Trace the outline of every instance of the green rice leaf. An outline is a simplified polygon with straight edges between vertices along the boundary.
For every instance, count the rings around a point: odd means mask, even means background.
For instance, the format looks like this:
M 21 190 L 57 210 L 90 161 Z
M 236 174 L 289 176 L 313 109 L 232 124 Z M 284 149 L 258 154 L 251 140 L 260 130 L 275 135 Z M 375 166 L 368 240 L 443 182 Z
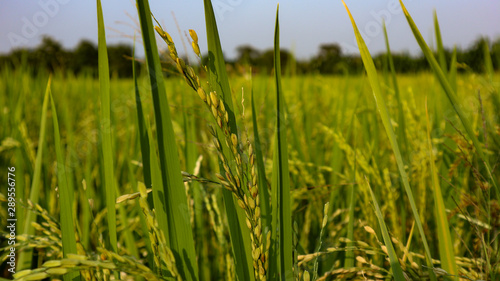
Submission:
M 352 178 L 351 180 L 353 184 L 350 188 L 349 193 L 349 211 L 348 215 L 349 217 L 349 221 L 347 227 L 347 237 L 350 241 L 347 245 L 348 249 L 347 249 L 344 261 L 344 268 L 348 269 L 354 267 L 354 262 L 355 258 L 353 249 L 350 248 L 354 247 L 354 239 L 354 225 L 355 219 L 354 219 L 356 204 L 357 187 L 356 180 L 356 176 L 357 162 L 354 162 L 354 165 L 352 174 Z
M 441 263 L 441 267 L 451 275 L 455 276 L 454 280 L 458 280 L 458 270 L 456 265 L 452 239 L 450 234 L 447 215 L 441 191 L 437 170 L 432 156 L 433 152 L 430 132 L 431 129 L 426 102 L 427 132 L 428 152 L 432 182 L 431 187 L 433 194 L 435 209 L 434 215 L 435 214 L 437 229 L 439 244 L 438 242 Z
M 274 45 L 274 67 L 276 87 L 276 107 L 277 111 L 273 168 L 272 195 L 272 241 L 270 257 L 270 262 L 276 262 L 276 264 L 269 264 L 270 280 L 294 280 L 293 264 L 292 221 L 288 157 L 287 128 L 281 81 L 281 66 L 279 36 L 279 5 L 276 16 L 276 21 Z
M 136 107 L 138 122 L 138 127 L 139 141 L 141 152 L 143 167 L 144 184 L 147 188 L 151 188 L 151 172 L 149 155 L 150 155 L 149 137 L 146 128 L 145 114 L 143 109 L 142 102 L 139 90 L 138 81 L 138 76 L 136 72 L 135 51 L 135 35 L 134 38 L 134 60 L 132 61 L 132 65 L 134 85 L 135 95 Z
M 398 105 L 398 113 L 399 111 L 398 122 L 399 126 L 397 131 L 398 135 L 398 139 L 402 142 L 401 149 L 403 153 L 406 153 L 408 148 L 408 142 L 406 134 L 406 125 L 402 101 L 397 80 L 395 68 L 392 56 L 389 42 L 386 27 L 384 20 L 383 27 L 388 58 L 390 71 L 391 72 L 392 84 Z
M 167 242 L 167 247 L 171 247 L 170 241 L 169 223 L 167 213 L 167 209 L 166 202 L 164 202 L 165 193 L 163 180 L 161 174 L 161 170 L 157 153 L 155 147 L 154 139 L 150 127 L 149 122 L 146 122 L 147 137 L 149 140 L 149 153 L 148 158 L 150 162 L 149 164 L 151 173 L 152 193 L 154 209 L 156 210 L 156 217 L 161 230 L 163 231 Z
M 386 246 L 389 257 L 391 267 L 393 276 L 396 281 L 402 281 L 406 280 L 405 278 L 400 264 L 389 234 L 384 219 L 383 215 L 381 211 L 374 193 L 373 192 L 367 178 L 365 176 L 366 183 L 371 195 L 373 204 L 382 234 L 385 246 Z
M 159 56 L 156 43 L 148 0 L 138 0 L 137 5 L 142 33 L 150 82 L 157 132 L 156 138 L 159 154 L 159 161 L 163 186 L 163 198 L 166 210 L 158 209 L 155 212 L 165 212 L 168 219 L 168 226 L 162 225 L 160 227 L 169 237 L 171 248 L 175 256 L 178 269 L 183 280 L 198 280 L 198 268 L 196 265 L 196 257 L 192 229 L 189 218 L 189 214 L 186 195 L 180 168 L 180 163 L 170 113 L 169 104 L 167 98 Z
M 205 20 L 206 24 L 208 51 L 208 68 L 210 85 L 216 88 L 210 89 L 222 96 L 225 108 L 228 113 L 230 130 L 238 136 L 233 104 L 232 99 L 225 62 L 223 57 L 221 45 L 212 4 L 210 0 L 204 0 Z M 250 232 L 245 222 L 245 217 L 244 210 L 236 207 L 236 201 L 231 191 L 224 189 L 222 190 L 228 222 L 237 278 L 240 280 L 254 280 L 254 274 L 250 271 L 253 267 L 252 262 L 251 249 Z M 234 158 L 226 146 L 223 146 L 223 153 L 227 156 L 232 170 L 234 166 Z M 218 135 L 224 135 L 218 127 Z M 224 170 L 221 165 L 220 170 Z
M 60 208 L 60 216 L 63 254 L 65 258 L 69 254 L 77 254 L 77 250 L 75 234 L 75 227 L 73 219 L 73 205 L 77 203 L 74 199 L 74 191 L 67 182 L 67 168 L 65 164 L 61 143 L 61 139 L 56 109 L 52 95 L 50 94 L 54 131 L 55 148 L 57 160 L 57 170 L 58 184 Z M 80 274 L 77 272 L 71 272 L 63 276 L 65 281 L 75 281 L 80 280 Z
M 485 39 L 483 42 L 483 52 L 485 68 L 486 73 L 490 82 L 493 81 L 494 71 L 493 65 L 492 63 L 491 56 L 489 48 L 488 43 Z
M 103 17 L 101 4 L 101 0 L 97 0 L 98 30 L 98 58 L 99 78 L 100 88 L 101 106 L 100 119 L 101 147 L 103 163 L 104 176 L 103 183 L 105 190 L 107 213 L 107 220 L 109 235 L 109 242 L 111 247 L 114 252 L 118 252 L 117 249 L 116 211 L 115 205 L 116 197 L 114 182 L 114 167 L 113 158 L 111 117 L 110 108 L 111 110 L 110 93 L 109 67 Z
M 271 215 L 270 198 L 267 179 L 266 178 L 265 166 L 263 156 L 262 147 L 260 139 L 259 134 L 257 119 L 257 114 L 255 106 L 254 92 L 252 87 L 251 97 L 252 117 L 254 136 L 255 147 L 256 163 L 258 171 L 259 189 L 259 193 L 261 206 L 261 212 L 262 228 L 271 230 Z
M 431 50 L 426 43 L 411 16 L 401 0 L 400 1 L 403 11 L 415 38 L 420 46 L 420 47 L 432 69 L 435 75 L 440 83 L 450 102 L 458 116 L 468 136 L 472 141 L 477 153 L 484 164 L 488 175 L 492 182 L 496 192 L 497 198 L 500 198 L 500 190 L 488 160 L 485 155 L 481 144 L 475 134 L 470 122 L 467 118 L 456 96 L 456 94 L 438 63 L 433 55 Z
M 150 159 L 149 155 L 150 151 L 148 133 L 146 129 L 146 125 L 144 113 L 138 85 L 138 76 L 136 70 L 135 52 L 136 44 L 136 38 L 134 34 L 133 56 L 132 65 L 136 106 L 138 122 L 139 143 L 141 152 L 143 167 L 143 171 L 144 183 L 147 188 L 151 187 L 151 176 Z M 144 239 L 148 253 L 148 260 L 150 264 L 154 264 L 153 254 L 151 241 L 148 235 L 145 235 Z M 135 208 L 139 216 L 143 233 L 148 233 L 145 216 L 137 203 Z M 133 184 L 134 188 L 137 186 L 137 181 L 133 178 L 132 165 L 129 161 L 128 166 Z M 138 192 L 137 188 L 135 188 L 135 192 Z
M 397 164 L 409 203 L 425 250 L 426 261 L 430 276 L 432 280 L 437 280 L 432 269 L 432 259 L 426 237 L 416 205 L 405 168 L 396 137 L 392 126 L 387 108 L 381 89 L 376 69 L 372 58 L 367 47 L 345 2 L 343 1 L 345 7 L 350 17 L 362 59 L 371 85 L 377 108 L 387 134 L 396 159 Z
M 38 148 L 35 163 L 33 177 L 29 195 L 29 200 L 34 204 L 38 203 L 40 195 L 42 160 L 45 143 L 46 126 L 48 102 L 49 102 L 49 95 L 51 82 L 52 78 L 49 78 L 46 88 L 42 108 L 42 112 L 40 129 L 40 133 L 38 141 Z M 26 249 L 20 253 L 17 265 L 17 271 L 30 268 L 32 257 L 32 250 Z M 37 214 L 31 211 L 27 211 L 25 222 L 23 228 L 24 234 L 31 235 L 35 233 L 32 223 L 36 221 Z
M 451 85 L 454 92 L 458 91 L 457 90 L 457 50 L 455 46 L 452 53 L 452 57 L 450 65 L 449 74 L 448 73 L 449 79 L 450 85 Z
M 434 25 L 436 38 L 437 48 L 437 53 L 441 69 L 446 70 L 447 68 L 446 58 L 442 41 L 441 33 L 438 20 L 437 14 L 435 10 L 434 11 L 433 15 L 434 17 Z
M 203 202 L 202 188 L 201 184 L 195 181 L 189 182 L 189 188 L 193 198 L 194 204 L 193 203 L 194 215 L 194 225 L 195 243 L 198 260 L 198 264 L 200 276 L 200 280 L 206 280 L 210 279 L 210 270 L 208 258 L 207 235 L 206 227 L 204 227 Z M 195 174 L 196 162 L 198 158 L 198 154 L 196 140 L 196 135 L 195 116 L 192 114 L 188 114 L 187 111 L 183 111 L 185 142 L 184 153 L 186 163 L 185 164 L 185 171 L 191 174 Z M 182 104 L 185 109 L 187 96 L 186 95 L 182 95 Z

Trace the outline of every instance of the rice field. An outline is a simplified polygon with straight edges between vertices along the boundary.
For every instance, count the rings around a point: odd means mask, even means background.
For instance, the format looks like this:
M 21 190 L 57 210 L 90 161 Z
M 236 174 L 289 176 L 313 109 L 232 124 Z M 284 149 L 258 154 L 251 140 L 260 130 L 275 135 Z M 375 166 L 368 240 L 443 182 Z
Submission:
M 389 51 L 386 71 L 376 68 L 353 20 L 352 24 L 366 71 L 363 75 L 298 75 L 281 69 L 279 46 L 279 11 L 275 27 L 275 68 L 272 75 L 254 75 L 248 66 L 244 76 L 226 72 L 211 2 L 204 0 L 209 50 L 199 50 L 197 32 L 189 30 L 194 54 L 210 53 L 207 65 L 181 60 L 169 34 L 151 18 L 147 0 L 136 1 L 147 61 L 133 79 L 110 78 L 107 62 L 104 22 L 98 1 L 99 49 L 99 78 L 58 72 L 50 74 L 22 65 L 0 70 L 0 142 L 1 183 L 10 182 L 7 168 L 15 167 L 16 244 L 8 244 L 10 234 L 2 227 L 1 280 L 103 280 L 468 280 L 498 280 L 500 273 L 500 219 L 499 190 L 500 130 L 498 114 L 500 107 L 500 74 L 493 72 L 489 50 L 484 47 L 486 73 L 457 72 L 457 60 L 445 61 L 442 46 L 431 52 L 405 8 L 405 16 L 433 71 L 409 75 L 395 74 Z M 164 79 L 155 40 L 163 40 L 179 73 Z M 16 274 L 7 271 L 11 246 L 15 248 Z M 7 202 L 13 192 L 1 189 L 0 200 Z M 7 208 L 0 209 L 1 219 L 10 217 Z

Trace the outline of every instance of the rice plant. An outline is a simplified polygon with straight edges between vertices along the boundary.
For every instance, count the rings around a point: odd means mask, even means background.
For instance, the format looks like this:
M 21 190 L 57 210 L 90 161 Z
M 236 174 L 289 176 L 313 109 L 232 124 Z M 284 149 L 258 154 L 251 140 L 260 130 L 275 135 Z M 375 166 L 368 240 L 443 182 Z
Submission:
M 0 152 L 19 169 L 18 198 L 20 228 L 15 246 L 20 254 L 14 280 L 326 280 L 497 280 L 500 275 L 498 181 L 499 130 L 498 119 L 498 73 L 494 72 L 488 45 L 483 46 L 486 74 L 458 73 L 456 53 L 449 62 L 445 58 L 437 15 L 433 14 L 438 52 L 430 50 L 404 5 L 400 2 L 409 25 L 433 72 L 404 76 L 395 72 L 390 46 L 391 37 L 384 28 L 387 52 L 387 72 L 378 69 L 345 2 L 367 75 L 297 76 L 281 62 L 279 8 L 274 27 L 274 68 L 271 76 L 253 75 L 251 69 L 243 70 L 249 75 L 239 76 L 227 71 L 212 2 L 204 0 L 208 50 L 200 50 L 198 32 L 189 29 L 190 46 L 197 59 L 194 65 L 180 56 L 169 27 L 160 25 L 147 0 L 136 0 L 145 57 L 143 73 L 136 70 L 139 60 L 130 54 L 134 75 L 132 80 L 113 78 L 109 72 L 101 2 L 97 0 L 99 46 L 99 78 L 61 73 L 28 75 L 27 67 L 0 69 L 0 77 L 7 90 L 20 95 L 7 99 L 8 92 L 2 88 L 0 98 L 15 112 L 13 121 L 1 114 Z M 479 92 L 476 107 L 459 101 Z M 161 63 L 173 65 L 177 71 L 166 78 Z M 6 262 L 10 246 L 1 241 L 1 260 Z M 161 62 L 157 41 L 167 50 L 167 62 Z M 30 85 L 29 103 L 23 88 L 26 83 Z M 6 201 L 6 193 L 0 192 L 0 201 Z

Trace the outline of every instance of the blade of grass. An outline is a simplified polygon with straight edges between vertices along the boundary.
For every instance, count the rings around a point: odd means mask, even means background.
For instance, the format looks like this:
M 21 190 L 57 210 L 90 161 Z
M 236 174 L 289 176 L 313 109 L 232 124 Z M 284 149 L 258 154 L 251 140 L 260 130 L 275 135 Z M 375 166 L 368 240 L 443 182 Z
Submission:
M 138 81 L 138 76 L 136 72 L 135 51 L 135 34 L 134 37 L 134 42 L 133 53 L 132 68 L 134 84 L 135 94 L 136 108 L 138 121 L 138 125 L 139 141 L 143 166 L 143 173 L 144 183 L 147 188 L 151 188 L 152 184 L 151 175 L 151 171 L 149 155 L 150 155 L 149 137 L 146 129 L 145 116 L 142 105 L 142 102 L 139 90 Z
M 485 68 L 486 74 L 488 78 L 488 83 L 493 84 L 494 73 L 495 74 L 491 57 L 490 48 L 489 50 L 488 42 L 484 39 L 483 46 L 483 52 Z M 497 108 L 500 103 L 500 97 L 498 94 L 497 88 L 492 87 L 494 88 L 491 92 L 491 96 L 493 101 Z M 495 137 L 497 135 L 495 134 L 491 134 Z M 499 52 L 497 52 L 497 56 Z
M 130 218 L 134 218 L 132 214 L 128 212 L 123 204 L 120 204 L 117 206 L 118 210 L 119 219 L 122 225 L 126 227 L 122 230 L 122 235 L 124 238 L 125 246 L 130 256 L 135 257 L 133 258 L 139 259 L 140 257 L 138 251 L 137 244 L 134 237 L 132 230 L 127 226 Z M 130 162 L 130 158 L 129 160 L 127 156 L 125 159 L 126 163 Z M 117 189 L 117 197 L 121 196 Z M 118 186 L 118 184 L 115 185 Z
M 450 65 L 449 74 L 448 73 L 449 78 L 449 82 L 451 85 L 454 92 L 458 91 L 457 90 L 457 77 L 456 79 L 457 73 L 457 50 L 455 46 L 452 53 L 452 57 Z
M 491 56 L 487 40 L 484 40 L 483 43 L 483 51 L 485 70 L 487 75 L 490 82 L 493 80 L 494 72 L 493 64 L 492 63 Z
M 431 280 L 435 281 L 436 277 L 431 268 L 433 267 L 430 251 L 422 224 L 416 205 L 402 158 L 399 147 L 390 119 L 385 101 L 383 97 L 376 70 L 373 60 L 365 43 L 347 6 L 343 0 L 342 0 L 351 20 L 363 63 L 365 67 L 371 85 L 377 108 L 387 134 L 396 159 L 397 164 L 411 208 L 425 251 L 426 262 L 429 269 L 429 273 Z
M 77 254 L 77 250 L 75 234 L 75 228 L 73 218 L 73 206 L 76 202 L 74 199 L 74 191 L 67 182 L 67 168 L 65 164 L 64 157 L 61 144 L 61 140 L 57 115 L 55 104 L 52 95 L 49 90 L 53 118 L 54 134 L 55 148 L 57 160 L 57 170 L 58 184 L 60 208 L 60 215 L 62 244 L 63 254 L 66 259 L 68 254 Z M 80 280 L 80 276 L 79 272 L 71 272 L 63 276 L 64 281 L 75 281 Z
M 158 145 L 161 175 L 163 183 L 163 198 L 166 210 L 157 209 L 156 212 L 166 212 L 168 219 L 168 226 L 160 226 L 169 236 L 171 248 L 175 256 L 179 273 L 184 280 L 198 280 L 198 269 L 196 265 L 196 257 L 193 236 L 188 212 L 187 199 L 183 182 L 175 137 L 171 121 L 169 104 L 167 98 L 159 56 L 156 43 L 148 0 L 138 0 L 137 5 L 145 50 L 154 109 L 157 132 L 157 143 Z
M 275 261 L 276 264 L 269 265 L 270 271 L 269 280 L 294 280 L 293 264 L 292 221 L 290 190 L 288 158 L 287 130 L 283 95 L 281 81 L 281 66 L 279 36 L 279 4 L 276 15 L 276 21 L 274 41 L 274 66 L 276 89 L 276 106 L 277 112 L 273 168 L 272 195 L 272 241 L 270 257 L 270 261 Z
M 104 177 L 103 181 L 105 190 L 105 196 L 107 211 L 107 222 L 109 234 L 109 242 L 113 251 L 117 253 L 116 207 L 115 206 L 116 197 L 114 183 L 114 167 L 112 151 L 112 140 L 111 113 L 109 71 L 108 57 L 107 50 L 101 2 L 97 0 L 98 30 L 98 61 L 99 75 L 101 106 L 100 117 L 101 149 L 102 153 Z
M 210 279 L 210 270 L 208 258 L 206 238 L 206 230 L 204 226 L 203 207 L 202 186 L 197 181 L 193 181 L 188 184 L 193 198 L 194 218 L 194 225 L 195 243 L 198 260 L 198 270 L 200 274 L 200 280 L 206 280 Z M 185 169 L 188 173 L 195 174 L 195 168 L 198 155 L 196 140 L 196 135 L 195 118 L 193 114 L 188 114 L 187 110 L 183 110 L 185 140 L 184 155 L 186 163 L 185 164 Z M 183 108 L 187 108 L 186 101 L 187 96 L 182 95 L 182 104 Z
M 350 249 L 355 246 L 353 242 L 354 240 L 354 216 L 356 204 L 357 184 L 355 184 L 356 180 L 356 176 L 357 162 L 354 162 L 352 177 L 351 182 L 352 180 L 352 185 L 349 192 L 349 210 L 348 217 L 349 215 L 349 220 L 347 228 L 347 237 L 350 242 L 346 244 L 349 248 L 346 252 L 344 263 L 344 268 L 348 269 L 354 267 L 354 262 L 355 258 L 353 249 Z M 354 145 L 353 148 L 356 154 L 356 148 Z
M 169 224 L 168 220 L 166 203 L 163 198 L 165 197 L 164 190 L 164 183 L 161 174 L 161 170 L 157 153 L 155 148 L 154 139 L 151 131 L 150 124 L 149 120 L 146 124 L 147 138 L 149 141 L 149 153 L 148 158 L 150 162 L 149 164 L 151 172 L 152 193 L 154 209 L 156 210 L 156 217 L 161 230 L 163 230 L 166 240 L 168 247 L 171 247 L 170 238 L 170 233 L 168 228 Z
M 437 14 L 435 9 L 433 15 L 434 21 L 434 25 L 436 38 L 437 48 L 437 53 L 441 69 L 446 70 L 447 66 L 445 54 L 443 45 L 442 40 L 440 29 Z
M 443 71 L 447 71 L 447 65 L 444 50 L 437 14 L 435 9 L 433 14 L 434 22 L 434 27 L 436 39 L 437 49 L 437 58 L 440 66 Z M 451 109 L 445 99 L 447 98 L 443 95 L 439 95 L 438 100 L 439 98 L 438 104 L 441 108 L 441 112 L 446 112 Z M 449 138 L 445 138 L 444 145 L 448 147 L 452 150 L 457 149 L 455 142 Z M 446 123 L 444 131 L 444 134 L 448 134 L 451 135 L 455 133 L 455 129 L 450 123 Z M 451 74 L 448 73 L 448 78 L 451 84 L 450 76 Z M 445 154 L 445 159 L 448 159 L 449 155 Z M 447 118 L 444 116 L 440 118 Z
M 453 249 L 453 243 L 449 229 L 448 221 L 445 207 L 442 195 L 438 176 L 433 157 L 431 137 L 430 133 L 431 129 L 428 111 L 427 108 L 427 98 L 426 100 L 425 107 L 426 111 L 427 131 L 428 151 L 432 184 L 431 184 L 435 206 L 435 214 L 439 243 L 438 243 L 442 268 L 450 274 L 455 276 L 454 280 L 458 280 L 458 272 Z
M 228 113 L 230 130 L 235 134 L 238 135 L 232 99 L 225 62 L 223 56 L 214 12 L 211 0 L 204 0 L 205 19 L 206 23 L 208 52 L 208 68 L 210 84 L 216 88 L 213 89 L 222 96 L 224 101 L 225 107 Z M 250 232 L 245 222 L 245 215 L 243 209 L 236 207 L 235 199 L 231 191 L 224 189 L 222 191 L 225 204 L 233 253 L 235 264 L 236 274 L 239 280 L 254 280 L 254 274 L 251 274 L 252 264 Z M 223 153 L 228 156 L 229 164 L 234 165 L 234 158 L 227 147 L 223 145 Z M 218 135 L 223 135 L 221 130 L 217 127 Z M 222 163 L 220 163 L 220 170 L 223 171 Z
M 42 106 L 42 112 L 39 138 L 38 143 L 38 149 L 35 162 L 34 170 L 30 192 L 29 199 L 33 204 L 37 204 L 39 200 L 40 194 L 42 161 L 44 146 L 46 130 L 47 111 L 49 98 L 49 94 L 52 77 L 49 77 Z M 17 266 L 18 271 L 30 268 L 33 254 L 31 249 L 29 250 L 25 250 L 20 253 Z M 34 229 L 31 224 L 36 221 L 37 214 L 35 212 L 27 211 L 25 222 L 23 229 L 24 234 L 29 235 L 34 235 Z
M 271 229 L 270 197 L 269 193 L 268 184 L 266 177 L 265 168 L 263 157 L 262 148 L 258 129 L 257 116 L 255 105 L 254 92 L 252 87 L 251 95 L 252 117 L 254 137 L 256 160 L 258 171 L 259 183 L 259 191 L 261 212 L 262 226 L 263 230 Z
M 403 272 L 389 234 L 384 219 L 383 215 L 381 211 L 374 193 L 373 192 L 367 178 L 365 176 L 366 183 L 371 195 L 374 208 L 375 208 L 375 212 L 378 220 L 385 246 L 386 246 L 389 257 L 391 267 L 393 276 L 396 281 L 402 281 L 406 280 L 404 276 Z
M 384 32 L 388 58 L 392 81 L 393 86 L 396 98 L 398 105 L 398 114 L 399 112 L 398 121 L 398 139 L 402 142 L 401 149 L 403 157 L 407 159 L 409 146 L 406 131 L 406 124 L 402 100 L 397 79 L 393 58 L 391 53 L 390 46 L 385 24 L 384 20 L 383 28 Z M 406 219 L 404 207 L 401 210 L 402 220 L 403 226 Z M 405 205 L 404 198 L 401 196 L 398 200 L 401 202 L 401 206 Z M 406 237 L 405 229 L 403 227 L 402 236 L 397 238 L 399 239 Z M 407 162 L 408 165 L 412 164 Z
M 383 27 L 387 52 L 393 87 L 395 95 L 398 105 L 398 113 L 399 111 L 398 122 L 399 126 L 398 131 L 398 138 L 402 143 L 401 150 L 406 154 L 408 147 L 408 141 L 406 135 L 406 122 L 405 122 L 403 106 L 399 89 L 399 86 L 397 80 L 395 68 L 392 56 L 389 42 L 386 27 L 384 20 Z
M 492 169 L 484 153 L 481 145 L 474 132 L 470 122 L 467 118 L 456 96 L 456 94 L 445 75 L 422 36 L 411 16 L 401 0 L 400 3 L 406 18 L 412 31 L 414 36 L 438 80 L 443 88 L 450 102 L 462 123 L 463 127 L 464 127 L 468 137 L 472 140 L 474 146 L 478 154 L 486 169 L 488 175 L 492 182 L 496 192 L 497 198 L 500 199 L 500 190 L 495 177 L 492 172 Z

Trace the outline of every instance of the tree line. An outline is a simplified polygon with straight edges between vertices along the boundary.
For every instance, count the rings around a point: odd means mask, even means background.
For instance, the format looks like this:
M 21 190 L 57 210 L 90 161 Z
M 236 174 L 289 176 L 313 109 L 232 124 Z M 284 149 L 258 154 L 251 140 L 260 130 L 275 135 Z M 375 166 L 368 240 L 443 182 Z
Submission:
M 16 49 L 6 55 L 0 55 L 0 68 L 5 67 L 15 68 L 22 65 L 26 66 L 34 72 L 45 71 L 51 72 L 58 71 L 65 73 L 69 71 L 76 75 L 85 74 L 96 76 L 97 72 L 98 50 L 95 44 L 87 40 L 83 40 L 72 50 L 64 49 L 60 43 L 49 37 L 44 37 L 40 45 L 33 49 Z M 296 60 L 292 52 L 282 49 L 281 51 L 282 69 L 285 74 L 330 74 L 361 73 L 363 69 L 361 58 L 357 55 L 344 54 L 340 46 L 334 43 L 320 45 L 318 53 L 309 60 Z M 459 71 L 470 71 L 478 73 L 484 72 L 485 46 L 489 48 L 494 70 L 498 71 L 500 64 L 500 38 L 492 43 L 486 38 L 482 37 L 477 40 L 467 49 L 457 49 L 456 54 Z M 237 54 L 236 59 L 227 61 L 230 73 L 243 73 L 246 66 L 251 66 L 254 73 L 271 73 L 273 66 L 273 50 L 259 50 L 249 45 L 237 47 Z M 116 45 L 108 45 L 108 54 L 110 73 L 118 77 L 132 77 L 132 46 L 125 44 Z M 408 53 L 392 53 L 396 71 L 400 73 L 412 73 L 430 70 L 424 55 L 412 56 Z M 176 67 L 165 52 L 162 56 L 166 75 L 176 74 Z M 379 69 L 386 69 L 388 64 L 386 54 L 379 54 L 373 58 Z M 445 54 L 447 61 L 451 61 L 453 51 L 446 49 Z M 136 64 L 140 71 L 141 64 Z M 204 59 L 208 58 L 205 54 Z

